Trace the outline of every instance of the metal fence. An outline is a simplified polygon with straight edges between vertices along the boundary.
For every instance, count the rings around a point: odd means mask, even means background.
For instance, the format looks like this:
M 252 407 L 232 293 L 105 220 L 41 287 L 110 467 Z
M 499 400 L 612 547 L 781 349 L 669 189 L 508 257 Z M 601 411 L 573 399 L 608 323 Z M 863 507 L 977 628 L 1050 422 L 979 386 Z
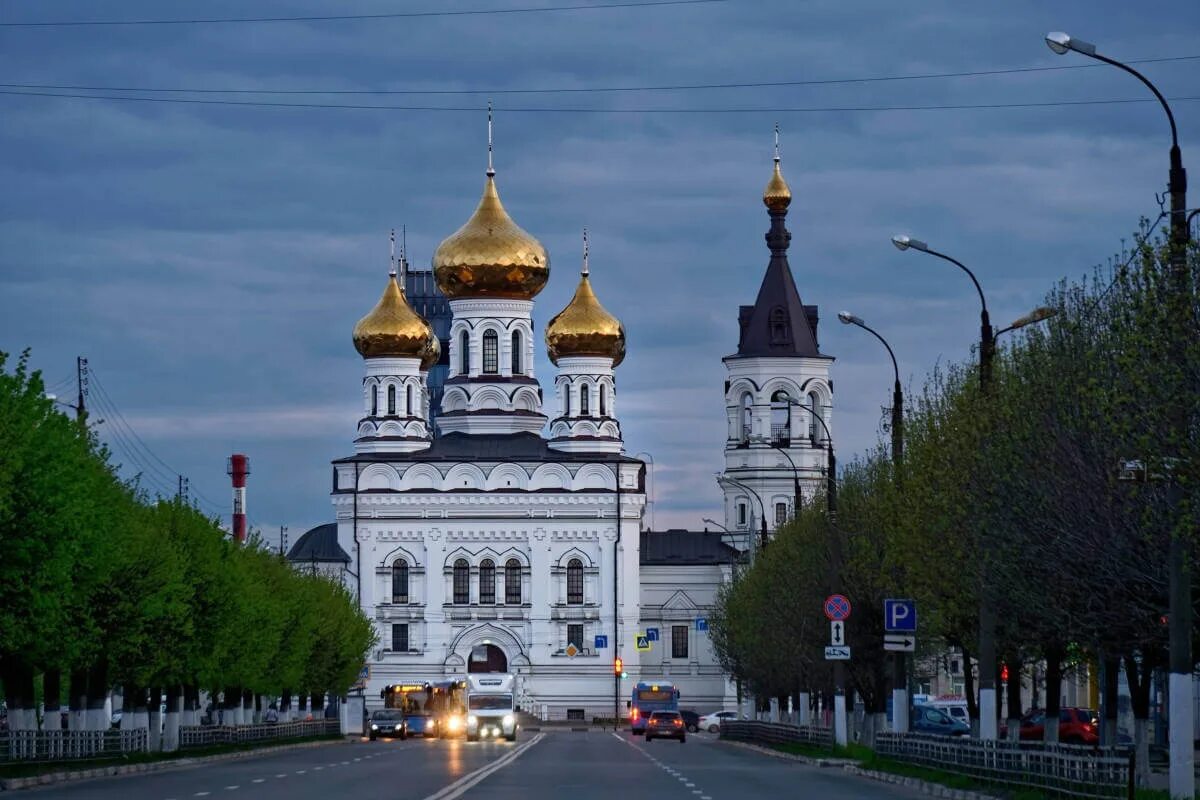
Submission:
M 831 728 L 755 721 L 735 721 L 723 720 L 719 731 L 721 738 L 737 741 L 760 742 L 771 744 L 796 743 L 832 749 L 833 735 Z
M 1033 742 L 987 741 L 960 737 L 882 732 L 875 735 L 875 753 L 880 756 L 975 778 L 988 783 L 1039 790 L 1051 796 L 1087 798 L 1133 798 L 1134 754 L 1119 749 Z
M 180 749 L 202 747 L 223 744 L 237 744 L 273 740 L 340 734 L 340 722 L 336 719 L 321 719 L 276 723 L 269 723 L 233 726 L 180 726 Z
M 60 730 L 37 731 L 33 730 L 8 731 L 0 733 L 0 761 L 48 761 L 103 758 L 148 751 L 148 731 L 144 728 L 127 730 L 86 730 L 82 731 Z

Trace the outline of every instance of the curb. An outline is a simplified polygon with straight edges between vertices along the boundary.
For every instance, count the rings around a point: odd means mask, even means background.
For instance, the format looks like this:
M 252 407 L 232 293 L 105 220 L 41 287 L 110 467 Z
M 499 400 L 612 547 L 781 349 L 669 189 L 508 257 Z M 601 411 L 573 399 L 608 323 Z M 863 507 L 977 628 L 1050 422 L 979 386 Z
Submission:
M 773 757 L 822 768 L 841 768 L 849 774 L 881 782 L 903 786 L 931 796 L 951 800 L 1000 800 L 995 796 L 979 791 L 956 789 L 920 779 L 886 772 L 864 769 L 851 759 L 829 758 L 818 758 L 782 752 L 768 747 L 734 740 L 718 739 L 721 743 L 743 748 Z
M 8 791 L 115 776 L 186 769 L 216 762 L 237 760 L 284 751 L 305 749 L 355 741 L 359 737 L 344 737 L 335 739 L 279 745 L 207 756 L 183 757 L 162 761 L 100 767 L 47 773 L 28 777 L 0 779 L 0 790 Z

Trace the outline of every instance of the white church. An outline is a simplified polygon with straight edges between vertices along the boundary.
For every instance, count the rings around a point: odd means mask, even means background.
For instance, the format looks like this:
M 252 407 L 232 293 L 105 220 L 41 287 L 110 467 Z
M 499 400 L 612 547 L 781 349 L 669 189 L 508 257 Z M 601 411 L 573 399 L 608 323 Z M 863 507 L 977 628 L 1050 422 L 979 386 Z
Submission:
M 472 672 L 516 673 L 519 705 L 529 713 L 554 719 L 610 716 L 614 706 L 614 658 L 621 657 L 626 674 L 617 697 L 623 715 L 634 682 L 671 682 L 681 690 L 681 706 L 704 711 L 735 706 L 735 688 L 717 663 L 707 633 L 707 616 L 721 583 L 730 579 L 735 562 L 757 547 L 759 530 L 771 530 L 791 516 L 797 490 L 808 497 L 823 478 L 825 426 L 831 425 L 830 359 L 818 351 L 816 307 L 802 305 L 787 262 L 786 210 L 791 198 L 778 159 L 763 199 L 771 216 L 770 259 L 755 305 L 741 307 L 738 351 L 728 357 L 726 468 L 721 478 L 727 531 L 645 531 L 647 464 L 624 453 L 615 373 L 625 356 L 625 328 L 598 301 L 589 276 L 586 246 L 576 294 L 539 335 L 533 321 L 534 299 L 551 276 L 545 247 L 513 221 L 500 201 L 489 148 L 489 164 L 479 205 L 464 225 L 440 244 L 433 258 L 433 276 L 453 315 L 444 345 L 410 303 L 394 262 L 380 300 L 353 330 L 354 345 L 363 358 L 362 409 L 352 455 L 333 461 L 332 497 L 336 522 L 309 530 L 288 553 L 297 566 L 341 575 L 377 628 L 379 642 L 369 658 L 365 695 L 371 707 L 386 684 L 442 680 Z M 557 373 L 548 397 L 534 373 L 534 348 L 544 342 Z M 429 370 L 448 365 L 435 425 L 431 423 Z M 636 649 L 642 635 L 650 649 Z

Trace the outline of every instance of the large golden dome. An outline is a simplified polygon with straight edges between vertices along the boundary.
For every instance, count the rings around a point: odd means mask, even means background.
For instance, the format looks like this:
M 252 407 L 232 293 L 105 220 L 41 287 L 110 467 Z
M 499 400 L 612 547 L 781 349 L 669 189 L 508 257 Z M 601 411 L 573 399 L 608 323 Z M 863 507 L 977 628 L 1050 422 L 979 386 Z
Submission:
M 441 243 L 433 257 L 433 268 L 439 288 L 450 298 L 489 297 L 530 300 L 541 291 L 549 278 L 549 260 L 544 248 L 538 240 L 519 227 L 509 216 L 501 203 L 495 184 L 494 175 L 489 171 L 481 200 L 473 215 L 461 228 Z
M 612 358 L 612 367 L 619 366 L 625 355 L 625 333 L 622 324 L 600 304 L 591 286 L 586 261 L 581 279 L 573 298 L 563 311 L 550 320 L 546 328 L 545 339 L 550 360 L 557 366 L 560 358 L 575 356 L 599 356 Z
M 428 370 L 440 357 L 440 343 L 428 322 L 412 309 L 393 272 L 389 277 L 388 283 L 380 299 L 374 308 L 356 324 L 353 333 L 354 346 L 364 358 L 387 357 L 420 358 L 422 370 Z
M 779 156 L 774 158 L 774 171 L 764 192 L 762 200 L 770 211 L 785 211 L 790 204 L 792 197 L 789 187 L 781 173 Z

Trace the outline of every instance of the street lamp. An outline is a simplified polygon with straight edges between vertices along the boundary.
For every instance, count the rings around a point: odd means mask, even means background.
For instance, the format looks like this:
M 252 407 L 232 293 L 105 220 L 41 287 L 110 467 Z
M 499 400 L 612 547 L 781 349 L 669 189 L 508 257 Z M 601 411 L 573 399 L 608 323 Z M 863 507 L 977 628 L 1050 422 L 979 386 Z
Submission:
M 760 495 L 754 490 L 744 483 L 736 479 L 719 474 L 717 476 L 718 483 L 726 482 L 743 489 L 753 496 L 758 502 L 762 513 L 761 518 L 761 540 L 760 549 L 765 549 L 767 542 L 767 527 L 765 510 L 765 506 Z M 752 540 L 747 545 L 752 545 Z
M 635 458 L 645 456 L 650 464 L 650 497 L 649 501 L 650 519 L 650 530 L 655 530 L 656 485 L 655 470 L 656 466 L 652 455 L 647 451 L 642 451 L 635 454 Z
M 1169 718 L 1170 766 L 1170 796 L 1175 797 L 1194 797 L 1195 788 L 1193 738 L 1192 629 L 1191 581 L 1186 569 L 1188 551 L 1180 531 L 1172 530 L 1169 557 L 1169 691 L 1171 699 L 1171 713 Z M 1178 142 L 1178 132 L 1173 112 L 1161 92 L 1143 75 L 1128 65 L 1098 53 L 1095 45 L 1061 32 L 1050 32 L 1045 37 L 1046 44 L 1059 55 L 1072 51 L 1118 68 L 1136 78 L 1152 92 L 1166 113 L 1171 133 L 1172 143 L 1169 153 L 1168 191 L 1170 196 L 1170 264 L 1174 305 L 1172 316 L 1177 327 L 1171 338 L 1174 363 L 1183 363 L 1186 344 L 1193 336 L 1190 303 L 1191 292 L 1186 258 L 1190 236 L 1186 200 L 1187 179 Z M 1190 428 L 1183 392 L 1176 392 L 1178 398 L 1172 409 L 1172 428 L 1186 436 Z M 1167 452 L 1166 457 L 1175 457 L 1179 453 Z

